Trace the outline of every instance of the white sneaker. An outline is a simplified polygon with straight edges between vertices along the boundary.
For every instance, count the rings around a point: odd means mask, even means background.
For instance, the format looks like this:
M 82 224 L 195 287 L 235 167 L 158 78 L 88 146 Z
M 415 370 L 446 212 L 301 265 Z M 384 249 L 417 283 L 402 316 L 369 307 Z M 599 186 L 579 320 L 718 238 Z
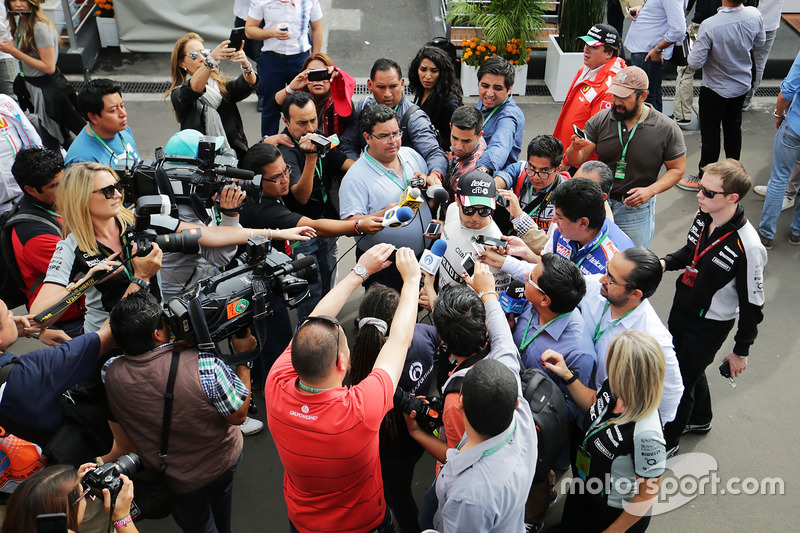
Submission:
M 782 206 L 781 211 L 784 211 L 793 207 L 796 199 L 786 196 L 785 195 L 782 202 Z
M 767 193 L 767 186 L 765 185 L 759 185 L 754 187 L 753 191 L 757 194 L 765 197 Z
M 243 435 L 247 436 L 255 434 L 261 431 L 264 427 L 264 423 L 257 419 L 249 417 L 247 417 L 244 423 L 240 427 Z

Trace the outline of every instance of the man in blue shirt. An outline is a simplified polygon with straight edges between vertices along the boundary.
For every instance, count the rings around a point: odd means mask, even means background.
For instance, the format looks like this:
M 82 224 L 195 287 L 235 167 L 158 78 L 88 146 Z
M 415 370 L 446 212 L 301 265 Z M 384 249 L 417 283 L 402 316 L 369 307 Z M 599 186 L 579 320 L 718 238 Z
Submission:
M 555 207 L 553 222 L 558 226 L 541 253 L 556 253 L 577 264 L 584 275 L 605 273 L 607 263 L 617 252 L 634 246 L 633 241 L 613 222 L 606 218 L 602 190 L 598 184 L 585 178 L 573 178 L 564 182 L 554 191 L 552 200 Z
M 111 80 L 102 78 L 89 81 L 78 94 L 78 109 L 88 122 L 70 146 L 65 161 L 67 166 L 77 162 L 92 161 L 107 165 L 113 168 L 121 165 L 129 167 L 141 160 L 137 150 L 135 141 L 127 122 L 127 114 L 121 94 L 121 85 Z
M 478 161 L 476 170 L 482 170 L 490 175 L 517 161 L 521 151 L 525 117 L 511 95 L 515 79 L 515 71 L 512 64 L 498 55 L 485 61 L 478 70 L 478 89 L 480 102 L 476 106 L 484 115 L 483 135 L 487 147 Z M 498 184 L 502 188 L 502 181 Z

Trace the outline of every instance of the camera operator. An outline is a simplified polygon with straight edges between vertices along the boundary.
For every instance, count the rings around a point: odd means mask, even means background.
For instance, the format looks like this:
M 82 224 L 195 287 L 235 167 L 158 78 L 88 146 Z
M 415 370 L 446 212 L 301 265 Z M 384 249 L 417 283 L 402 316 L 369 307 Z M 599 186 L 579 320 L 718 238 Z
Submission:
M 286 199 L 287 208 L 311 219 L 329 218 L 338 220 L 338 188 L 337 175 L 348 170 L 353 163 L 338 147 L 320 147 L 320 142 L 331 143 L 318 131 L 317 112 L 314 100 L 309 93 L 300 91 L 288 96 L 282 105 L 283 121 L 286 126 L 283 132 L 291 138 L 293 147 L 277 145 L 290 170 L 290 192 Z M 308 315 L 323 296 L 329 291 L 334 278 L 333 266 L 336 262 L 337 248 L 336 238 L 318 237 L 308 242 L 299 244 L 294 251 L 316 257 L 319 270 L 319 279 L 310 286 L 311 296 L 298 307 L 298 321 Z
M 136 291 L 115 305 L 110 314 L 110 327 L 124 354 L 109 360 L 104 367 L 106 389 L 111 410 L 139 453 L 144 466 L 153 470 L 163 468 L 174 499 L 172 516 L 182 531 L 230 531 L 233 476 L 241 461 L 243 440 L 239 425 L 245 421 L 250 397 L 250 369 L 245 365 L 237 365 L 235 373 L 221 360 L 194 347 L 183 350 L 170 340 L 171 332 L 158 301 L 146 291 Z M 161 432 L 153 429 L 161 427 L 164 414 L 164 397 L 172 365 L 177 365 L 174 381 L 174 393 L 167 454 L 160 457 Z M 233 338 L 234 349 L 238 352 L 254 348 L 256 339 L 249 335 L 243 339 Z
M 416 316 L 420 271 L 414 252 L 406 247 L 396 250 L 396 262 L 404 282 L 388 338 L 376 359 L 371 373 L 351 389 L 344 387 L 343 382 L 351 366 L 350 353 L 345 334 L 335 317 L 348 299 L 367 277 L 388 266 L 388 259 L 395 249 L 390 244 L 379 244 L 365 252 L 354 269 L 322 299 L 309 317 L 299 326 L 292 343 L 279 358 L 270 372 L 265 390 L 269 427 L 285 470 L 284 491 L 292 531 L 322 531 L 381 532 L 394 531 L 393 519 L 384 499 L 379 458 L 379 430 L 381 421 L 392 406 L 392 400 L 413 335 Z
M 97 465 L 90 463 L 80 465 L 76 472 L 74 467 L 67 465 L 58 465 L 45 468 L 23 482 L 9 499 L 7 512 L 2 524 L 2 531 L 23 533 L 37 531 L 37 516 L 63 512 L 66 516 L 67 533 L 79 532 L 79 525 L 83 523 L 88 503 L 89 489 L 83 481 L 86 474 Z M 130 510 L 134 492 L 133 482 L 125 475 L 121 473 L 122 489 L 118 494 L 112 512 L 110 491 L 106 488 L 102 490 L 104 508 L 113 522 L 115 531 L 123 533 L 135 533 L 139 531 L 130 519 Z

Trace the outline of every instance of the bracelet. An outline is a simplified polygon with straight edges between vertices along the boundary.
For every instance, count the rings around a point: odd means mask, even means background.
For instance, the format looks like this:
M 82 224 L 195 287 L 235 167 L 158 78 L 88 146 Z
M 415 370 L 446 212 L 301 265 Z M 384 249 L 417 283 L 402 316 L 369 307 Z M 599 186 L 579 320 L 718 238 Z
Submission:
M 776 108 L 773 112 L 773 116 L 776 118 L 785 118 L 786 114 L 786 111 L 779 115 Z
M 578 379 L 579 376 L 577 372 L 570 370 L 572 373 L 571 377 L 569 379 L 565 380 L 562 378 L 564 385 L 569 385 Z
M 210 70 L 213 70 L 217 68 L 219 64 L 219 62 L 211 56 L 209 54 L 209 56 L 205 58 L 203 65 Z
M 483 299 L 482 298 L 482 297 L 489 294 L 493 294 L 498 297 L 498 293 L 496 291 L 492 290 L 490 291 L 483 291 L 478 293 L 479 298 Z
M 150 288 L 150 282 L 148 281 L 143 280 L 137 277 L 134 277 L 130 279 L 130 283 L 136 284 L 145 290 L 149 290 Z
M 355 230 L 357 235 L 364 235 L 364 231 L 363 233 L 360 229 L 360 219 L 355 221 Z
M 273 238 L 273 231 L 274 230 L 270 229 L 265 230 L 269 232 L 267 235 L 269 240 L 272 240 Z
M 128 524 L 132 522 L 132 518 L 130 514 L 127 515 L 121 519 L 113 522 L 114 529 L 118 529 L 124 527 Z
M 287 84 L 284 89 L 287 94 L 290 95 L 295 93 L 295 91 Z

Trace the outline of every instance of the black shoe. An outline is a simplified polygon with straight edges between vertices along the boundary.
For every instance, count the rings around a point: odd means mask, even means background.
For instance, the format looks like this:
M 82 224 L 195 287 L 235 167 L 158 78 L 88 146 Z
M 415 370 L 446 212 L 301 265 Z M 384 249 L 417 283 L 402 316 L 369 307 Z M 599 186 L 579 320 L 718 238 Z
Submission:
M 683 434 L 690 433 L 701 434 L 705 434 L 709 432 L 712 428 L 712 424 L 713 423 L 709 422 L 704 424 L 687 424 L 683 430 Z
M 679 449 L 679 444 L 676 444 L 676 445 L 668 449 L 667 450 L 667 458 L 668 458 L 672 457 L 678 453 Z

